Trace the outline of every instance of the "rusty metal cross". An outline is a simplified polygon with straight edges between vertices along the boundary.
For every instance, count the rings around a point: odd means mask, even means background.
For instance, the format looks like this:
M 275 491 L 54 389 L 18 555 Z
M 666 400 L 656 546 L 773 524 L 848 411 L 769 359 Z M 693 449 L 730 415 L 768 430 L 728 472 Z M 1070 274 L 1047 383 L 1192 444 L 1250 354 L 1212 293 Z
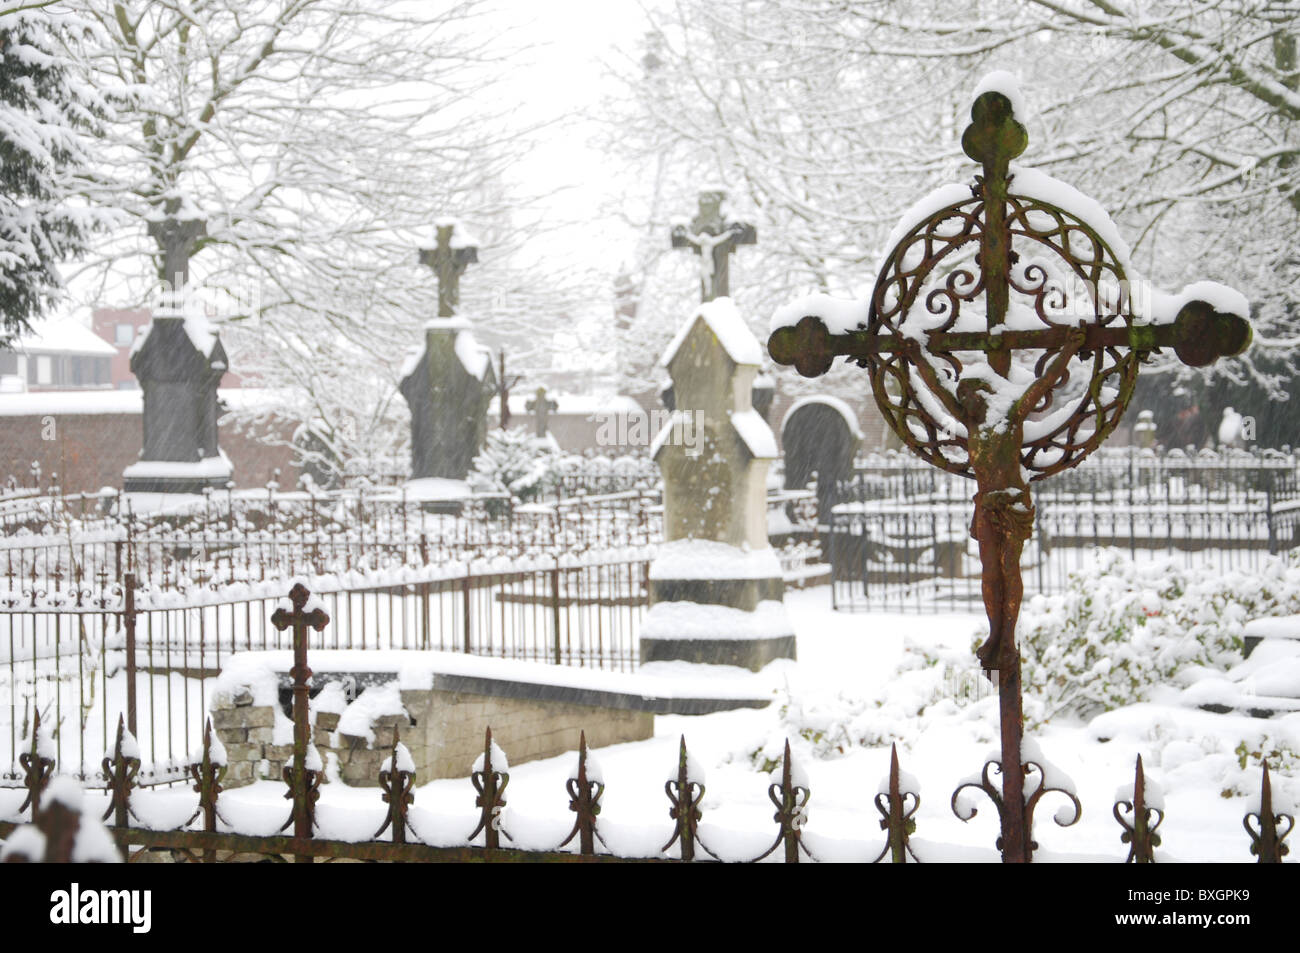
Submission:
M 548 421 L 549 413 L 558 410 L 558 403 L 547 396 L 547 389 L 543 386 L 539 386 L 535 392 L 535 396 L 526 402 L 525 408 L 534 414 L 535 430 L 535 436 L 544 437 L 548 431 Z
M 755 227 L 750 224 L 726 221 L 722 209 L 727 193 L 721 190 L 708 190 L 699 192 L 697 214 L 689 225 L 679 224 L 674 226 L 671 233 L 671 246 L 675 248 L 691 248 L 701 259 L 701 301 L 706 302 L 729 295 L 729 258 L 738 245 L 754 245 L 757 240 Z
M 436 247 L 419 250 L 418 263 L 429 267 L 436 273 L 438 284 L 438 317 L 453 317 L 459 302 L 459 279 L 470 263 L 477 263 L 477 246 L 456 241 L 454 237 L 455 223 L 441 222 L 436 227 Z
M 1193 367 L 1244 352 L 1252 336 L 1244 315 L 1215 309 L 1240 300 L 1230 289 L 1190 286 L 1180 298 L 1140 303 L 1126 271 L 1128 256 L 1107 217 L 1067 186 L 1032 171 L 1010 168 L 1029 141 L 1006 93 L 992 89 L 976 98 L 962 142 L 965 154 L 983 166 L 967 199 L 959 190 L 938 193 L 895 232 L 903 236 L 889 251 L 868 307 L 860 316 L 809 303 L 801 313 L 780 312 L 768 345 L 773 359 L 811 377 L 824 374 L 838 355 L 868 369 L 878 407 L 889 426 L 912 450 L 935 466 L 974 479 L 977 488 L 971 534 L 978 542 L 982 568 L 982 594 L 991 632 L 976 654 L 1000 687 L 1001 763 L 990 762 L 1002 775 L 1002 795 L 985 783 L 1001 814 L 1003 860 L 1015 863 L 1032 859 L 1032 808 L 1045 788 L 1025 799 L 1025 775 L 1040 765 L 1022 760 L 1023 724 L 1019 652 L 1014 632 L 1023 595 L 1019 558 L 1033 528 L 1034 508 L 1028 484 L 1078 464 L 1114 430 L 1132 394 L 1140 364 L 1165 347 Z
M 310 728 L 308 709 L 310 677 L 312 673 L 307 664 L 307 628 L 322 631 L 331 620 L 322 607 L 306 608 L 311 594 L 302 583 L 295 583 L 289 593 L 290 608 L 278 607 L 271 617 L 272 623 L 279 632 L 292 627 L 294 666 L 290 673 L 293 681 L 294 758 L 290 776 L 292 785 L 294 837 L 305 838 L 311 836 L 312 812 L 310 798 L 314 785 L 307 766 L 308 733 Z

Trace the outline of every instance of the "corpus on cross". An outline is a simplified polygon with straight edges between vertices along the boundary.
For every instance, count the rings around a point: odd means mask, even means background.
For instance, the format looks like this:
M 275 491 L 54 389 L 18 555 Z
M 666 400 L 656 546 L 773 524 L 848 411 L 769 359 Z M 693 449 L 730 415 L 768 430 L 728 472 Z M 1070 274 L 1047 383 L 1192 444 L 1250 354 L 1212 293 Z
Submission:
M 698 212 L 689 225 L 679 224 L 673 227 L 671 234 L 671 245 L 675 248 L 690 248 L 701 258 L 701 300 L 705 302 L 730 295 L 729 280 L 729 258 L 738 245 L 756 245 L 756 229 L 752 224 L 726 221 L 722 208 L 727 194 L 723 189 L 700 191 L 698 199 Z

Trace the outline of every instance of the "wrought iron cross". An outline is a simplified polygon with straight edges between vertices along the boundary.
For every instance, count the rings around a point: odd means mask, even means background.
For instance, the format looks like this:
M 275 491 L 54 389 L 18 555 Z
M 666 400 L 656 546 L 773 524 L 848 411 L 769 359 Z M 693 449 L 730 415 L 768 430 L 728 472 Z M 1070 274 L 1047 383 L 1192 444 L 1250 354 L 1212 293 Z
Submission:
M 810 313 L 774 330 L 768 343 L 771 357 L 809 377 L 824 374 L 838 355 L 868 369 L 877 404 L 888 425 L 913 451 L 937 467 L 976 480 L 971 534 L 978 542 L 982 566 L 982 595 L 991 630 L 977 657 L 999 684 L 1002 745 L 999 769 L 1003 781 L 1000 799 L 985 785 L 1001 811 L 1003 860 L 1013 863 L 1032 859 L 1032 809 L 1038 798 L 1024 799 L 1025 774 L 1035 766 L 1022 760 L 1021 662 L 1014 632 L 1023 594 L 1019 557 L 1033 527 L 1034 507 L 1028 484 L 1078 464 L 1114 430 L 1132 394 L 1140 364 L 1162 348 L 1171 348 L 1184 363 L 1199 367 L 1246 350 L 1252 334 L 1244 316 L 1220 312 L 1207 300 L 1186 300 L 1174 317 L 1136 308 L 1124 261 L 1106 241 L 1110 223 L 1088 222 L 1060 183 L 1046 196 L 1019 189 L 1008 164 L 1027 148 L 1027 135 L 1004 93 L 990 90 L 975 100 L 962 142 L 965 154 L 983 166 L 967 199 L 958 199 L 920 217 L 889 252 L 863 320 L 849 328 L 844 318 Z M 1052 182 L 1026 172 L 1028 182 Z
M 307 665 L 307 628 L 322 631 L 331 619 L 322 608 L 305 609 L 311 593 L 302 583 L 295 583 L 289 594 L 291 610 L 280 607 L 271 615 L 271 622 L 279 632 L 292 626 L 293 636 L 294 666 L 290 674 L 293 680 L 294 760 L 292 770 L 293 820 L 296 838 L 311 837 L 311 807 L 309 796 L 312 786 L 306 767 L 309 725 L 308 711 L 310 670 Z
M 452 243 L 455 225 L 450 223 L 436 225 L 436 248 L 419 249 L 418 262 L 429 267 L 436 273 L 438 284 L 438 317 L 453 317 L 459 302 L 459 280 L 469 264 L 477 262 L 477 246 L 465 244 L 457 246 Z
M 558 403 L 548 398 L 545 386 L 539 386 L 535 392 L 535 396 L 526 402 L 525 409 L 534 414 L 535 428 L 535 436 L 544 437 L 548 430 L 548 417 L 550 412 L 558 410 Z
M 697 213 L 689 226 L 681 224 L 674 226 L 671 233 L 671 246 L 675 248 L 691 248 L 701 259 L 701 301 L 706 302 L 729 295 L 729 258 L 738 245 L 756 245 L 756 228 L 750 224 L 726 221 L 722 209 L 726 196 L 726 191 L 710 190 L 699 192 Z

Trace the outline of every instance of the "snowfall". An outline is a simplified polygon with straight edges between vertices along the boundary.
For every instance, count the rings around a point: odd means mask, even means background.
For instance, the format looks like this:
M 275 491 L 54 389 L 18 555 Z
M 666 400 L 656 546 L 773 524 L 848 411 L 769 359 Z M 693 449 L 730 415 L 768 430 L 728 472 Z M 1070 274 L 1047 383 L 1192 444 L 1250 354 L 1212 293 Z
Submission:
M 954 788 L 978 773 L 997 744 L 997 694 L 973 665 L 972 649 L 987 621 L 975 613 L 916 615 L 834 612 L 827 586 L 787 592 L 786 604 L 798 635 L 798 661 L 776 661 L 758 674 L 719 667 L 708 676 L 773 696 L 770 706 L 695 716 L 656 716 L 653 739 L 593 750 L 594 769 L 606 784 L 598 826 L 605 850 L 624 856 L 657 856 L 674 831 L 664 784 L 676 771 L 681 736 L 689 747 L 693 776 L 705 784 L 699 840 L 707 850 L 724 860 L 749 860 L 772 846 L 777 834 L 768 787 L 778 778 L 785 740 L 811 792 L 802 839 L 813 859 L 834 862 L 874 860 L 885 846 L 875 799 L 888 775 L 891 742 L 896 744 L 904 775 L 921 796 L 911 845 L 922 862 L 998 862 L 995 807 L 979 791 L 958 803 L 978 814 L 963 823 L 950 806 Z M 1073 786 L 1084 808 L 1076 825 L 1059 826 L 1073 812 L 1061 794 L 1046 794 L 1034 818 L 1039 862 L 1122 862 L 1129 852 L 1111 810 L 1117 796 L 1132 790 L 1135 757 L 1143 757 L 1153 804 L 1164 806 L 1158 861 L 1253 862 L 1241 818 L 1259 804 L 1258 750 L 1271 756 L 1276 810 L 1293 810 L 1300 784 L 1295 778 L 1295 752 L 1300 749 L 1300 713 L 1266 719 L 1204 711 L 1186 702 L 1187 687 L 1164 686 L 1144 701 L 1081 719 L 1029 710 L 1028 733 L 1041 748 L 1053 781 Z M 564 782 L 576 772 L 576 753 L 511 767 L 503 825 L 510 846 L 554 850 L 574 826 Z M 460 847 L 479 822 L 467 763 L 465 778 L 418 783 L 410 822 L 420 841 Z M 344 787 L 331 756 L 317 812 L 318 837 L 369 841 L 386 816 L 379 789 Z M 220 794 L 221 828 L 256 834 L 276 834 L 288 815 L 282 782 L 265 780 Z M 189 785 L 136 791 L 132 801 L 138 824 L 158 829 L 187 824 L 196 807 Z M 17 821 L 23 790 L 0 789 L 0 817 Z M 104 792 L 87 790 L 86 811 L 103 814 Z M 682 673 L 670 667 L 646 673 L 672 679 Z

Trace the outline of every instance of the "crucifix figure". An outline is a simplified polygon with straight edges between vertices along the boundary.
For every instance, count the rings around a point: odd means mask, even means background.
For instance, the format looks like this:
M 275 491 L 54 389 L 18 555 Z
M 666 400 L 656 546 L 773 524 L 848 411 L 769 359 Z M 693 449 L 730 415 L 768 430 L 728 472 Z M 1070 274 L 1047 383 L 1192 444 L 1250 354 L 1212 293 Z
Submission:
M 539 386 L 535 392 L 535 396 L 526 402 L 525 409 L 534 414 L 535 432 L 536 437 L 545 437 L 548 431 L 548 417 L 550 412 L 558 410 L 558 403 L 548 398 L 545 386 Z
M 455 223 L 441 222 L 436 225 L 437 242 L 434 248 L 419 249 L 418 263 L 429 267 L 436 273 L 438 284 L 438 317 L 453 317 L 459 302 L 459 279 L 470 263 L 477 263 L 477 246 L 454 238 Z
M 768 348 L 773 359 L 811 377 L 826 373 L 837 355 L 867 368 L 882 416 L 901 440 L 931 464 L 976 481 L 971 535 L 978 541 L 989 636 L 976 655 L 1000 688 L 1001 760 L 986 763 L 981 781 L 960 786 L 952 799 L 959 816 L 958 795 L 967 786 L 982 788 L 999 808 L 1002 834 L 998 844 L 1007 863 L 1032 859 L 1032 816 L 1037 800 L 1049 790 L 1039 755 L 1022 756 L 1021 660 L 1015 630 L 1023 593 L 1019 556 L 1033 529 L 1034 509 L 1029 484 L 1078 464 L 1114 430 L 1133 393 L 1140 364 L 1167 347 L 1186 364 L 1199 367 L 1243 352 L 1251 340 L 1245 299 L 1230 289 L 1202 282 L 1178 295 L 1140 303 L 1129 295 L 1128 260 L 1113 223 L 1071 188 L 1033 170 L 1010 167 L 1027 146 L 1027 132 L 1013 114 L 1013 96 L 996 73 L 991 88 L 976 98 L 962 142 L 965 154 L 983 166 L 968 197 L 952 186 L 899 229 L 868 306 L 858 316 L 819 297 L 784 308 L 775 316 Z M 991 783 L 991 770 L 1002 775 L 1001 791 Z M 1032 774 L 1038 786 L 1025 789 Z
M 681 224 L 674 226 L 671 233 L 671 246 L 675 248 L 691 248 L 700 259 L 701 275 L 701 300 L 705 302 L 730 295 L 729 278 L 729 258 L 738 245 L 756 245 L 756 228 L 748 223 L 726 222 L 722 207 L 727 193 L 721 190 L 707 190 L 699 193 L 697 214 L 689 225 Z
M 194 243 L 206 234 L 206 226 L 202 220 L 194 219 L 182 220 L 177 217 L 180 207 L 179 199 L 171 198 L 164 202 L 165 218 L 148 223 L 148 234 L 158 245 L 162 259 L 160 270 L 162 279 L 173 292 L 180 292 L 188 281 L 189 273 L 189 263 Z

